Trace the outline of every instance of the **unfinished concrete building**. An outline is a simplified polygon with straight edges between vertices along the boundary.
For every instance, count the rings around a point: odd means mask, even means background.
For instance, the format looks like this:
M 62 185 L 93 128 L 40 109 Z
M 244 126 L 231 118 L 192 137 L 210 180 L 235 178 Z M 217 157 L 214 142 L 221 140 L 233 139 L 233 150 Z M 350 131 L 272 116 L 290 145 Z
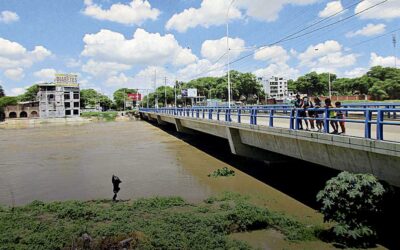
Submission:
M 44 84 L 39 84 L 39 90 L 38 95 L 40 115 L 41 118 L 52 118 L 71 117 L 80 115 L 80 92 L 79 85 L 77 82 L 77 75 L 69 74 L 56 74 L 54 83 Z

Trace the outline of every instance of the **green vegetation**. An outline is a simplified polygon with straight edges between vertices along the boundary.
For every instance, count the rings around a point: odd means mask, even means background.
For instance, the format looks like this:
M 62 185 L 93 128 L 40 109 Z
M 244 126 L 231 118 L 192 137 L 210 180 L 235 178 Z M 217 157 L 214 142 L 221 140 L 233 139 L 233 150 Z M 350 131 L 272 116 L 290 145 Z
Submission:
M 137 91 L 136 89 L 123 88 L 116 90 L 113 94 L 113 95 L 115 106 L 117 110 L 122 110 L 124 107 L 124 101 L 126 101 L 128 96 L 128 94 L 137 93 Z
M 373 175 L 367 174 L 354 174 L 347 172 L 343 172 L 338 175 L 327 182 L 325 188 L 318 193 L 317 200 L 322 206 L 320 210 L 323 213 L 325 221 L 333 221 L 337 223 L 333 227 L 333 232 L 335 241 L 350 246 L 359 246 L 364 247 L 373 245 L 376 239 L 376 232 L 373 223 L 374 220 L 381 210 L 381 202 L 385 193 L 385 189 Z
M 235 176 L 235 171 L 227 168 L 228 167 L 223 167 L 223 168 L 215 170 L 213 173 L 208 175 L 208 177 L 217 177 L 226 176 L 224 177 L 231 176 Z
M 400 99 L 400 69 L 388 67 L 374 66 L 367 73 L 360 77 L 354 78 L 337 78 L 335 74 L 331 74 L 332 90 L 339 95 L 370 94 L 374 100 L 396 99 Z M 319 74 L 315 72 L 312 72 L 300 77 L 296 81 L 290 80 L 288 84 L 290 90 L 302 93 L 306 93 L 309 95 L 328 95 L 328 81 L 329 77 L 327 73 Z
M 91 118 L 96 118 L 99 120 L 111 121 L 115 121 L 115 120 L 117 116 L 117 112 L 113 111 L 108 111 L 106 112 L 85 112 L 81 114 L 82 117 Z
M 93 89 L 82 89 L 80 92 L 80 106 L 83 108 L 93 108 L 97 106 L 95 105 L 99 105 L 101 106 L 103 110 L 107 110 L 111 108 L 112 108 L 113 104 L 112 100 L 107 97 L 107 96 L 100 93 Z
M 83 202 L 79 201 L 70 201 L 45 203 L 37 201 L 25 206 L 12 209 L 6 208 L 0 208 L 0 249 L 61 249 L 73 246 L 81 247 L 88 243 L 91 249 L 109 249 L 115 246 L 124 239 L 131 238 L 129 249 L 137 248 L 142 249 L 248 249 L 252 248 L 246 243 L 228 238 L 229 233 L 268 228 L 274 228 L 285 234 L 287 240 L 298 241 L 314 239 L 314 229 L 282 215 L 251 204 L 246 197 L 230 193 L 217 197 L 212 197 L 199 204 L 190 204 L 178 197 L 139 199 L 135 201 L 114 202 L 103 200 Z M 81 238 L 85 233 L 92 239 L 89 243 Z

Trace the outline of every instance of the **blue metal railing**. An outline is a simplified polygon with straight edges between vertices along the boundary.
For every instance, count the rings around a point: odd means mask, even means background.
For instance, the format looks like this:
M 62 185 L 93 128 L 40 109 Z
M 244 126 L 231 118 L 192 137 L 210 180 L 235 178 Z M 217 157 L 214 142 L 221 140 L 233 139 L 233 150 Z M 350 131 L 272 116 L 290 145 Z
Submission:
M 222 121 L 229 122 L 233 122 L 234 117 L 236 123 L 243 123 L 243 117 L 249 117 L 248 121 L 250 125 L 259 125 L 259 119 L 263 118 L 268 120 L 267 124 L 262 124 L 273 128 L 275 119 L 289 119 L 289 129 L 296 130 L 300 130 L 300 124 L 304 121 L 320 121 L 323 125 L 322 133 L 330 133 L 330 126 L 332 122 L 340 122 L 364 124 L 364 138 L 371 138 L 372 125 L 376 125 L 376 140 L 384 140 L 384 125 L 400 126 L 400 121 L 396 120 L 396 113 L 400 113 L 400 104 L 395 108 L 387 107 L 383 107 L 376 108 L 376 104 L 365 108 L 354 107 L 334 108 L 319 108 L 297 109 L 289 105 L 250 106 L 238 107 L 203 107 L 181 108 L 140 108 L 140 112 L 146 112 L 201 119 Z M 320 117 L 305 117 L 301 113 L 306 111 L 320 114 Z M 348 114 L 361 114 L 363 117 L 352 118 L 348 118 Z M 393 114 L 390 119 L 385 120 L 385 114 Z M 331 112 L 341 113 L 344 117 L 339 117 Z

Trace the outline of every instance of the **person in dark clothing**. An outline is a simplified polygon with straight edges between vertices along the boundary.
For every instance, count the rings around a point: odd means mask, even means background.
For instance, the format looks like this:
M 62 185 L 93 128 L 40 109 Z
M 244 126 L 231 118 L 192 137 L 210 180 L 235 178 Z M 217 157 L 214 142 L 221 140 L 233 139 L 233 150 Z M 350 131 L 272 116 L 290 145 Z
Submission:
M 120 190 L 119 184 L 122 182 L 117 176 L 113 175 L 112 177 L 113 191 L 114 192 L 113 201 L 116 201 L 117 195 L 117 194 Z
M 303 101 L 300 97 L 297 93 L 296 98 L 294 105 L 297 110 L 298 110 L 297 112 L 299 113 L 299 117 L 303 117 L 304 115 L 303 116 L 304 111 L 303 110 L 299 110 L 303 105 Z M 301 131 L 303 129 L 302 120 L 302 119 L 299 120 L 295 122 L 298 122 L 298 126 Z

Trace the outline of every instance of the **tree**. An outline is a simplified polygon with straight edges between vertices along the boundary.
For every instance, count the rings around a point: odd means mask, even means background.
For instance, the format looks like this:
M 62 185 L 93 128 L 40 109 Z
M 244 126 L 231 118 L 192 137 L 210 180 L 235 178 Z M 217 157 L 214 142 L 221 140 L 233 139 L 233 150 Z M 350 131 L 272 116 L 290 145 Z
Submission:
M 12 105 L 16 105 L 18 102 L 18 98 L 13 96 L 2 96 L 4 97 L 0 97 L 0 120 L 3 120 L 5 116 L 4 112 L 4 108 L 7 106 Z
M 348 246 L 360 246 L 365 247 L 373 244 L 376 239 L 376 233 L 373 220 L 381 211 L 381 204 L 385 192 L 384 188 L 374 176 L 370 174 L 355 174 L 347 172 L 343 172 L 338 175 L 327 182 L 325 188 L 317 194 L 317 200 L 321 205 L 320 211 L 324 214 L 324 221 L 333 221 L 337 223 L 333 227 L 333 232 L 336 237 L 336 240 Z
M 110 109 L 113 103 L 112 102 L 108 97 L 100 93 L 93 89 L 84 89 L 80 91 L 80 99 L 81 107 L 95 107 L 97 104 L 101 106 L 103 110 L 107 110 Z
M 305 93 L 310 96 L 315 95 L 326 94 L 328 93 L 329 79 L 328 73 L 325 73 L 319 74 L 315 72 L 312 72 L 300 77 L 293 83 L 296 87 L 296 91 L 301 93 Z M 334 81 L 336 79 L 336 75 L 332 74 L 331 75 L 331 81 Z
M 2 86 L 0 84 L 0 98 L 5 96 L 5 94 Z
M 375 84 L 374 86 L 370 88 L 368 92 L 372 97 L 375 100 L 382 100 L 387 98 L 388 96 L 388 95 L 385 91 L 379 84 Z
M 113 95 L 114 101 L 117 109 L 120 110 L 121 110 L 125 107 L 124 102 L 127 100 L 128 94 L 137 93 L 137 89 L 121 88 L 117 90 L 113 93 Z
M 18 97 L 19 101 L 36 101 L 37 99 L 37 94 L 39 91 L 39 86 L 36 84 L 26 89 L 25 93 L 19 96 Z

